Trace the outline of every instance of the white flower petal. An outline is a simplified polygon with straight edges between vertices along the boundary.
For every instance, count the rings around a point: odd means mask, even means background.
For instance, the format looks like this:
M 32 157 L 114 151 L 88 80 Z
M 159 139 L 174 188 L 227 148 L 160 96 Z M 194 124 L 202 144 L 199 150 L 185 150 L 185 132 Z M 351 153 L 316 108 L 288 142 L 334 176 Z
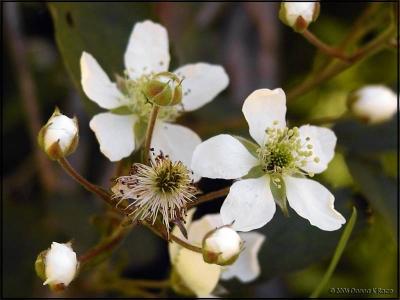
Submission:
M 188 128 L 180 125 L 158 121 L 155 126 L 152 138 L 151 146 L 154 150 L 155 155 L 159 155 L 160 151 L 169 156 L 172 161 L 180 161 L 188 168 L 190 168 L 192 160 L 192 156 L 195 149 L 201 142 L 200 137 L 195 132 Z M 199 180 L 200 176 L 194 176 L 195 181 Z
M 256 179 L 248 179 L 237 181 L 231 186 L 230 191 L 222 206 L 220 211 L 222 218 L 224 224 L 229 224 L 233 222 L 233 229 L 240 231 L 248 231 L 262 227 L 271 220 L 276 210 L 276 206 L 270 189 L 268 176 L 264 176 Z
M 329 162 L 333 159 L 334 155 L 334 151 L 336 144 L 337 139 L 335 133 L 331 129 L 327 128 L 309 125 L 304 125 L 299 128 L 300 137 L 303 143 L 311 144 L 313 146 L 312 150 L 313 154 L 302 169 L 308 172 L 316 173 L 320 173 L 324 171 L 327 167 Z M 314 157 L 318 157 L 319 161 L 317 162 L 314 161 Z M 306 141 L 306 137 L 310 137 L 310 141 Z
M 89 99 L 95 102 L 101 107 L 107 109 L 111 109 L 119 107 L 125 104 L 124 97 L 118 89 L 115 83 L 111 82 L 108 76 L 100 66 L 96 60 L 89 53 L 83 52 L 80 60 L 81 74 L 81 82 L 83 90 Z
M 179 78 L 183 79 L 182 85 L 183 93 L 183 98 L 182 103 L 185 111 L 191 111 L 199 108 L 212 100 L 222 91 L 226 88 L 229 82 L 229 79 L 223 67 L 218 65 L 213 65 L 205 63 L 198 63 L 194 64 L 189 64 L 179 68 L 174 72 Z
M 45 268 L 46 280 L 42 285 L 51 284 L 58 284 L 62 283 L 66 286 L 68 286 L 75 276 L 77 269 L 78 263 L 77 259 L 76 254 L 68 243 L 64 244 L 53 242 L 45 257 Z
M 179 250 L 183 247 L 178 244 L 174 242 L 171 241 L 168 246 L 169 248 L 170 259 L 172 264 L 173 264 L 179 252 Z M 196 210 L 194 207 L 187 212 L 187 215 L 185 219 L 185 226 L 188 232 L 191 225 L 192 219 L 194 214 Z M 174 226 L 174 227 L 171 233 L 179 238 L 188 242 L 181 232 L 178 226 Z
M 260 145 L 264 144 L 266 135 L 265 131 L 268 127 L 272 127 L 274 122 L 278 122 L 274 127 L 281 128 L 286 126 L 285 116 L 286 114 L 286 97 L 284 91 L 280 88 L 272 90 L 266 89 L 260 89 L 255 91 L 247 97 L 243 105 L 242 111 L 248 123 L 250 135 Z
M 265 240 L 265 236 L 259 233 L 255 232 L 250 232 L 246 233 L 240 233 L 240 237 L 243 239 L 245 248 L 238 258 L 236 262 L 232 265 L 227 267 L 223 271 L 221 275 L 221 279 L 226 280 L 233 279 L 231 278 L 236 277 L 242 282 L 249 282 L 257 278 L 261 272 L 260 267 L 258 260 L 258 253 L 262 245 Z
M 221 134 L 205 141 L 198 146 L 196 148 L 193 154 L 192 165 L 192 170 L 197 174 L 203 177 L 213 178 L 232 179 L 238 178 L 247 175 L 251 168 L 258 164 L 258 160 L 249 153 L 242 143 L 232 136 L 225 134 Z
M 145 22 L 136 23 L 131 34 L 126 51 L 124 56 L 125 66 L 131 78 L 136 79 L 144 74 L 148 74 L 151 72 L 157 73 L 169 70 L 168 69 L 170 60 L 168 34 L 165 28 L 161 25 L 148 20 L 144 21 Z
M 302 217 L 308 219 L 311 224 L 318 227 L 323 230 L 330 231 L 339 229 L 346 221 L 342 215 L 334 209 L 334 196 L 322 185 L 316 181 L 304 178 L 297 178 L 289 176 L 285 176 L 284 180 L 286 187 L 287 198 L 290 206 Z
M 129 156 L 135 148 L 134 125 L 137 119 L 135 115 L 118 115 L 110 113 L 101 113 L 94 116 L 89 123 L 90 127 L 95 133 L 97 139 L 100 145 L 100 151 L 111 161 L 118 161 L 125 157 Z
M 220 277 L 221 271 L 221 267 L 218 265 L 205 263 L 201 254 L 187 249 L 183 247 L 179 252 L 177 259 L 174 266 L 176 270 L 187 287 L 188 287 L 199 297 L 204 297 L 210 294 L 214 290 L 218 283 Z
M 220 214 L 209 214 L 204 216 L 200 219 L 193 222 L 190 227 L 188 231 L 188 237 L 190 242 L 199 246 L 202 244 L 202 241 L 205 235 L 209 232 L 223 225 L 222 220 Z

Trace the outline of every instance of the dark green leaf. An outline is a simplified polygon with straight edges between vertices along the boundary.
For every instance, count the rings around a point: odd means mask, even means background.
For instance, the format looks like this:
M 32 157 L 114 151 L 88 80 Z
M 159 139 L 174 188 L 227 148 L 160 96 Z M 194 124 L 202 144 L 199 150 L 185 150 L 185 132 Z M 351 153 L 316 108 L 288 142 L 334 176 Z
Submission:
M 130 3 L 58 3 L 54 2 L 49 4 L 50 9 L 54 24 L 57 43 L 65 63 L 66 67 L 78 89 L 81 91 L 80 80 L 80 69 L 79 62 L 82 52 L 85 51 L 93 55 L 109 76 L 113 79 L 115 74 L 122 74 L 124 69 L 123 64 L 123 56 L 130 34 L 135 22 L 143 20 L 151 16 L 152 5 L 148 4 Z M 94 103 L 89 107 L 94 109 Z
M 385 151 L 395 150 L 397 146 L 397 133 L 396 118 L 393 118 L 391 121 L 376 125 L 366 125 L 354 120 L 340 122 L 333 128 L 338 138 L 338 144 L 344 147 L 348 151 L 364 154 L 372 154 Z
M 377 211 L 378 211 L 390 222 L 394 229 L 397 221 L 397 205 L 396 196 L 398 187 L 394 178 L 389 177 L 384 174 L 378 162 L 373 161 L 356 157 L 352 155 L 353 156 L 347 158 L 347 163 L 354 180 L 357 184 L 360 190 L 363 195 Z

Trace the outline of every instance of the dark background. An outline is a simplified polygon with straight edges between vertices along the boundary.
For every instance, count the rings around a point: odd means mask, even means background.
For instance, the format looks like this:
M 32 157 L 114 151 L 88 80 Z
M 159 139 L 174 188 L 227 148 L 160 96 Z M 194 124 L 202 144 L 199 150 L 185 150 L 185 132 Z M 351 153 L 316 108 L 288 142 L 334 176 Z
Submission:
M 3 270 L 3 297 L 39 297 L 54 296 L 34 273 L 34 262 L 38 253 L 50 246 L 51 241 L 66 242 L 73 239 L 75 251 L 82 253 L 99 239 L 98 221 L 104 211 L 104 205 L 65 175 L 57 164 L 47 159 L 37 146 L 36 134 L 57 105 L 67 116 L 78 115 L 81 140 L 78 149 L 70 158 L 71 164 L 91 181 L 108 188 L 116 167 L 99 152 L 95 136 L 88 126 L 90 118 L 101 110 L 84 96 L 79 85 L 79 70 L 77 62 L 83 49 L 93 54 L 109 74 L 123 72 L 122 56 L 134 23 L 148 18 L 162 23 L 168 29 L 172 55 L 171 69 L 187 63 L 201 61 L 224 65 L 230 77 L 230 86 L 214 102 L 182 118 L 179 122 L 192 128 L 204 139 L 222 132 L 249 135 L 240 109 L 244 100 L 254 89 L 283 87 L 286 92 L 306 78 L 307 74 L 325 58 L 300 35 L 281 23 L 278 18 L 279 3 L 204 3 L 28 3 L 2 3 L 3 35 L 2 128 Z M 396 124 L 394 120 L 381 125 L 367 126 L 355 121 L 340 122 L 334 129 L 338 136 L 338 153 L 326 172 L 317 178 L 334 191 L 337 207 L 348 220 L 352 206 L 357 207 L 359 214 L 356 228 L 330 283 L 329 287 L 386 288 L 397 289 L 397 208 L 396 197 L 397 185 Z M 318 283 L 327 267 L 341 232 L 322 232 L 292 212 L 287 220 L 278 210 L 275 218 L 261 230 L 268 237 L 260 253 L 262 275 L 255 283 L 243 285 L 235 281 L 220 283 L 231 292 L 230 296 L 297 297 L 308 296 Z M 136 228 L 109 261 L 80 276 L 62 296 L 66 297 L 101 296 L 134 296 L 128 291 L 108 289 L 100 274 L 110 272 L 126 278 L 164 279 L 168 275 L 170 268 L 166 243 L 143 228 Z M 349 92 L 366 84 L 383 83 L 396 90 L 396 50 L 389 49 L 380 52 L 303 95 L 288 105 L 288 119 L 291 124 L 305 123 L 312 119 L 340 115 L 346 111 L 346 97 Z M 371 4 L 359 3 L 322 3 L 320 17 L 309 29 L 328 44 L 339 44 L 363 10 Z M 359 41 L 362 46 L 386 26 L 385 17 L 378 18 L 376 27 Z M 200 186 L 205 192 L 225 186 L 228 182 L 203 179 Z M 196 215 L 218 211 L 221 201 L 201 205 Z M 377 14 L 385 16 L 392 3 L 377 4 Z M 322 296 L 335 296 L 324 290 Z M 368 296 L 386 297 L 394 294 Z

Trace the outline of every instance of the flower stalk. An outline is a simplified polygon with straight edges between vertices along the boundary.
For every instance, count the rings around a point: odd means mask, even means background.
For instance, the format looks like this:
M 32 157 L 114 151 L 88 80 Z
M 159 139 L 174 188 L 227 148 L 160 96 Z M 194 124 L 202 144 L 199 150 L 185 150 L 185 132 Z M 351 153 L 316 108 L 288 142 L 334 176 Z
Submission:
M 218 190 L 214 191 L 213 191 L 209 193 L 199 196 L 195 202 L 189 204 L 188 207 L 188 208 L 192 208 L 202 203 L 208 202 L 224 196 L 228 194 L 230 189 L 230 186 Z
M 108 204 L 114 206 L 113 202 L 108 192 L 105 191 L 105 190 L 98 186 L 90 182 L 79 174 L 65 158 L 61 158 L 57 160 L 57 161 L 68 175 L 71 177 L 82 186 L 87 190 L 95 194 L 105 201 Z
M 145 164 L 149 164 L 149 155 L 152 138 L 155 124 L 157 119 L 157 117 L 160 107 L 157 105 L 153 105 L 152 109 L 148 123 L 146 132 L 144 148 L 143 149 L 143 163 Z

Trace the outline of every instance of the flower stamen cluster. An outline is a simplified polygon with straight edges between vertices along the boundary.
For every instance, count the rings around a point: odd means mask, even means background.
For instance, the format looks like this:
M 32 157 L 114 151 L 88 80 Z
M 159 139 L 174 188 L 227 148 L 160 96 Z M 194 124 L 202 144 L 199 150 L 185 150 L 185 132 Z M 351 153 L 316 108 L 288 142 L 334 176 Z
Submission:
M 274 126 L 266 129 L 266 134 L 265 143 L 257 151 L 260 163 L 264 172 L 270 175 L 287 175 L 300 174 L 312 176 L 314 175 L 309 172 L 304 172 L 302 169 L 313 155 L 313 145 L 309 142 L 311 138 L 307 137 L 305 142 L 302 141 L 297 127 L 290 129 L 287 127 L 281 129 Z M 313 160 L 317 163 L 320 159 L 314 155 Z M 279 186 L 279 180 L 275 182 Z M 275 126 L 278 123 L 274 123 Z
M 173 162 L 166 156 L 162 154 L 155 157 L 150 166 L 138 163 L 133 165 L 129 176 L 122 176 L 116 179 L 116 184 L 112 189 L 114 194 L 113 197 L 119 199 L 117 206 L 124 200 L 128 200 L 129 204 L 124 209 L 133 220 L 141 220 L 148 221 L 154 224 L 158 216 L 161 216 L 165 226 L 169 231 L 169 222 L 183 220 L 186 213 L 187 203 L 192 201 L 197 191 L 190 176 L 190 172 L 182 162 Z

